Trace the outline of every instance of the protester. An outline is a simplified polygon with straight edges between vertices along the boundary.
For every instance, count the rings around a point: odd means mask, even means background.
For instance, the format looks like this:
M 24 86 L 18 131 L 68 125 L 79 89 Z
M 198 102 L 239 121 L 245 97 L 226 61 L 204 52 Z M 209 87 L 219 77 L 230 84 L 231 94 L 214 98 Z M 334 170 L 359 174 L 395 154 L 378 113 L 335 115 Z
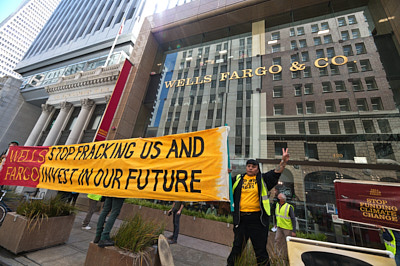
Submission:
M 0 162 L 1 162 L 6 158 L 9 147 L 15 146 L 19 146 L 19 142 L 14 140 L 15 141 L 11 141 L 9 144 L 7 149 L 1 154 L 1 158 Z
M 294 211 L 294 207 L 286 202 L 286 197 L 282 192 L 277 196 L 279 201 L 276 205 L 275 212 L 277 227 L 275 238 L 275 245 L 277 252 L 277 254 L 283 256 L 284 259 L 286 259 L 288 254 L 287 255 L 287 250 L 286 237 L 291 236 L 296 237 L 296 223 Z
M 211 214 L 216 216 L 217 215 L 217 211 L 214 205 L 212 203 L 208 209 L 207 208 L 206 215 Z
M 96 234 L 95 238 L 93 242 L 98 244 L 99 247 L 112 246 L 115 244 L 110 238 L 110 233 L 115 221 L 121 210 L 123 203 L 125 199 L 123 198 L 110 197 L 106 197 L 102 211 L 99 217 L 96 230 Z M 104 227 L 104 225 L 106 218 L 109 213 L 110 213 L 106 223 Z
M 89 206 L 87 214 L 82 224 L 82 229 L 86 230 L 90 230 L 91 228 L 89 225 L 91 218 L 94 212 L 96 211 L 97 203 L 101 201 L 102 197 L 101 195 L 92 194 L 88 194 L 87 196 L 89 200 Z
M 179 226 L 181 214 L 181 212 L 184 206 L 183 202 L 179 201 L 175 201 L 172 206 L 172 208 L 168 211 L 168 215 L 171 215 L 172 212 L 173 216 L 173 235 L 169 237 L 169 241 L 167 241 L 171 244 L 176 244 L 177 242 L 179 231 Z
M 234 240 L 232 250 L 227 260 L 228 265 L 234 265 L 235 261 L 241 254 L 246 245 L 249 237 L 251 241 L 256 255 L 258 265 L 269 265 L 269 256 L 266 248 L 267 244 L 270 210 L 270 205 L 267 193 L 276 185 L 289 159 L 288 149 L 282 149 L 282 159 L 280 163 L 275 169 L 261 174 L 258 161 L 251 159 L 246 162 L 246 174 L 240 174 L 232 178 L 234 207 L 233 217 L 234 229 Z
M 394 254 L 395 256 L 396 266 L 400 266 L 400 232 L 395 230 L 387 229 L 386 229 L 381 226 L 377 226 L 383 231 L 382 236 L 384 240 L 386 249 Z

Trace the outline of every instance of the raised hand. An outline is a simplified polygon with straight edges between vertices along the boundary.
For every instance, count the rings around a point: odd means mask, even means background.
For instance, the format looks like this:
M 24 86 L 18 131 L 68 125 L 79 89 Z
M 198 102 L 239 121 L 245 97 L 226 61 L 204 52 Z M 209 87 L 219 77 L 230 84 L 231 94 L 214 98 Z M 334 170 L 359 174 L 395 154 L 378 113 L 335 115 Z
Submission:
M 288 148 L 284 149 L 286 148 L 282 148 L 282 160 L 285 164 L 286 163 L 289 161 L 290 155 L 288 152 Z

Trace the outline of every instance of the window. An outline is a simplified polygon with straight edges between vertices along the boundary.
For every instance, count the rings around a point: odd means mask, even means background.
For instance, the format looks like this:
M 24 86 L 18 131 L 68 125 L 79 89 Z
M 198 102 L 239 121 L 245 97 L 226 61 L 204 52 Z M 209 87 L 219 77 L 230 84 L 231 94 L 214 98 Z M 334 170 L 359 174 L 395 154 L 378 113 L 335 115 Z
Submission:
M 246 118 L 250 118 L 251 116 L 251 111 L 250 106 L 246 106 Z
M 365 98 L 360 98 L 356 100 L 358 110 L 361 111 L 368 111 L 368 109 L 367 102 Z
M 354 120 L 346 120 L 344 121 L 343 121 L 345 132 L 346 134 L 350 134 L 357 133 L 356 130 L 355 124 Z
M 235 154 L 237 155 L 241 155 L 242 151 L 242 146 L 240 145 L 235 145 Z
M 324 93 L 328 93 L 333 91 L 332 90 L 331 83 L 329 82 L 322 82 L 322 88 Z
M 341 159 L 339 160 L 354 160 L 355 155 L 356 155 L 355 151 L 354 144 L 337 144 L 337 149 L 338 153 L 343 155 Z
M 363 72 L 367 71 L 371 71 L 372 70 L 370 62 L 368 59 L 363 59 L 365 60 L 360 60 L 361 70 Z
M 304 93 L 305 95 L 309 95 L 313 94 L 313 84 L 309 83 L 307 84 L 305 84 L 304 89 Z
M 319 72 L 320 76 L 327 76 L 328 74 L 327 68 L 325 67 L 323 68 L 319 68 Z
M 357 55 L 362 54 L 366 54 L 366 49 L 364 43 L 356 43 L 355 46 Z
M 321 30 L 328 30 L 329 29 L 329 25 L 328 22 L 324 22 L 322 23 L 321 24 Z
M 194 120 L 199 120 L 200 111 L 195 111 L 194 116 Z
M 329 47 L 328 49 L 327 47 L 327 57 L 329 58 L 333 58 L 335 55 L 335 51 L 333 47 Z
M 372 108 L 374 111 L 383 110 L 383 108 L 382 101 L 380 97 L 375 97 L 377 98 L 371 98 L 371 102 Z
M 274 106 L 274 115 L 283 115 L 284 111 L 284 105 L 282 104 L 277 104 L 275 105 Z
M 295 84 L 294 87 L 295 96 L 301 96 L 302 94 L 302 85 L 300 84 Z
M 282 78 L 282 73 L 276 73 L 278 74 L 273 74 L 273 80 L 275 81 L 283 79 Z
M 271 40 L 279 40 L 280 38 L 280 32 L 275 32 L 271 34 Z
M 318 160 L 319 159 L 318 154 L 317 144 L 314 144 L 304 143 L 305 156 L 309 158 Z
M 359 29 L 353 29 L 351 30 L 352 34 L 352 38 L 355 39 L 362 37 L 360 36 L 360 32 Z
M 275 123 L 275 133 L 278 134 L 286 134 L 285 127 L 285 123 Z
M 292 71 L 291 73 L 292 79 L 297 78 L 299 78 L 300 74 L 299 76 L 299 71 Z
M 282 86 L 277 86 L 273 88 L 273 97 L 278 98 L 283 97 Z
M 329 121 L 329 124 L 330 134 L 341 134 L 340 125 L 339 127 L 339 122 L 337 121 Z
M 337 92 L 346 91 L 345 83 L 342 81 L 335 81 L 335 88 Z
M 299 134 L 305 134 L 305 123 L 303 122 L 298 122 Z
M 291 55 L 291 63 L 298 62 L 299 61 L 298 54 L 295 54 Z
M 386 119 L 378 119 L 377 121 L 379 128 L 382 134 L 383 133 L 391 133 L 392 131 L 388 120 Z
M 308 123 L 309 129 L 310 134 L 319 134 L 318 122 L 310 122 Z
M 318 49 L 317 48 L 316 53 L 317 58 L 324 58 L 325 57 L 324 50 L 322 49 Z
M 361 81 L 358 79 L 354 79 L 350 82 L 352 82 L 352 85 L 353 91 L 362 91 L 363 89 L 363 87 Z
M 349 15 L 351 16 L 348 16 L 349 25 L 356 24 L 357 24 L 357 21 L 354 15 Z
M 331 35 L 325 35 L 324 38 L 324 44 L 332 43 L 333 42 L 332 37 Z
M 347 46 L 343 46 L 343 52 L 345 56 L 352 56 L 353 54 L 352 48 L 351 45 L 345 45 Z
M 297 103 L 296 102 L 296 106 L 297 114 L 303 114 L 303 103 L 301 102 Z
M 274 57 L 272 61 L 273 65 L 281 65 L 281 58 L 279 57 L 275 58 Z
M 304 68 L 303 73 L 304 78 L 312 77 L 311 67 L 309 66 L 308 66 Z
M 331 113 L 336 112 L 336 109 L 334 100 L 325 100 L 325 105 L 326 111 L 327 113 Z
M 307 45 L 306 39 L 301 39 L 300 41 L 299 39 L 299 44 L 300 48 L 304 48 L 308 46 Z
M 214 110 L 213 109 L 209 109 L 211 110 L 208 110 L 207 119 L 213 119 Z
M 294 41 L 291 41 L 291 48 L 292 50 L 296 48 L 297 48 L 297 43 L 294 39 Z
M 349 33 L 346 29 L 346 31 L 341 31 L 341 37 L 343 41 L 346 41 L 350 39 Z
M 280 52 L 280 44 L 275 44 L 277 45 L 273 45 L 272 48 L 272 52 Z
M 387 159 L 396 160 L 394 154 L 392 147 L 393 146 L 389 143 L 374 143 L 374 148 L 376 155 L 377 159 Z
M 317 33 L 319 30 L 318 24 L 314 24 L 312 25 L 311 26 L 311 32 L 313 33 Z
M 362 123 L 366 134 L 367 133 L 376 133 L 376 131 L 372 120 L 363 120 Z
M 339 27 L 348 25 L 346 23 L 346 21 L 344 17 L 340 17 L 342 18 L 338 18 L 338 23 Z
M 202 104 L 202 96 L 197 96 L 197 100 L 196 104 Z
M 358 71 L 356 63 L 355 63 L 352 61 L 347 63 L 348 72 L 351 73 L 357 73 Z
M 304 27 L 298 27 L 297 30 L 297 35 L 300 35 L 298 36 L 303 35 L 305 34 Z
M 367 77 L 366 79 L 365 77 L 366 87 L 367 85 L 367 90 L 377 90 L 378 88 L 374 77 Z
M 217 109 L 216 119 L 222 119 L 222 109 Z
M 315 102 L 313 101 L 308 101 L 310 102 L 306 102 L 306 114 L 311 114 L 315 113 Z
M 321 38 L 319 37 L 315 37 L 313 38 L 314 40 L 314 45 L 321 45 L 322 43 Z
M 242 126 L 240 125 L 236 125 L 235 130 L 235 134 L 237 137 L 241 137 L 242 135 Z
M 242 91 L 238 91 L 237 94 L 237 100 L 243 100 L 243 95 Z
M 308 62 L 309 60 L 309 56 L 308 52 L 303 52 L 301 53 L 302 61 L 303 62 Z
M 349 99 L 339 99 L 339 103 L 340 111 L 343 112 L 351 111 L 350 106 Z
M 282 149 L 287 149 L 287 143 L 285 142 L 275 142 L 275 155 L 277 156 L 281 156 L 282 154 Z
M 209 104 L 210 103 L 215 103 L 216 101 L 216 95 L 214 94 L 210 94 Z
M 290 37 L 291 37 L 295 36 L 295 32 L 294 28 L 290 28 L 289 33 Z

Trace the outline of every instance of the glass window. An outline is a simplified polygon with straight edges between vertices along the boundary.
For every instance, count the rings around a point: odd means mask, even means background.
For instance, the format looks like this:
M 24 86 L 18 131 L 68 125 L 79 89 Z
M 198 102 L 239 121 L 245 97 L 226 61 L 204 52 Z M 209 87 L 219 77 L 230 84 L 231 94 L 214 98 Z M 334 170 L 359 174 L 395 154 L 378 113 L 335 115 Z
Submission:
M 372 108 L 374 111 L 383 110 L 383 108 L 382 101 L 380 97 L 375 97 L 377 98 L 371 98 L 371 102 Z
M 273 65 L 281 65 L 281 58 L 279 57 L 275 58 L 273 58 Z
M 195 103 L 199 104 L 202 104 L 202 96 L 197 96 L 197 102 Z
M 343 17 L 339 18 L 338 19 L 338 23 L 339 27 L 348 25 L 346 23 L 346 19 Z
M 341 31 L 341 37 L 343 41 L 346 41 L 350 39 L 349 33 L 346 29 L 346 31 Z
M 306 103 L 306 114 L 311 114 L 315 113 L 315 102 L 313 101 L 309 101 L 307 102 Z
M 353 54 L 352 48 L 351 45 L 345 45 L 347 46 L 343 46 L 343 52 L 345 56 L 352 56 Z
M 352 82 L 352 85 L 353 91 L 361 91 L 363 90 L 363 86 L 362 85 L 361 80 L 357 79 L 354 79 L 350 82 Z
M 305 123 L 303 122 L 298 122 L 299 134 L 305 134 L 306 132 L 305 127 Z
M 305 156 L 309 158 L 315 159 L 317 160 L 319 159 L 318 155 L 318 151 L 317 144 L 314 144 L 304 143 Z
M 283 115 L 284 113 L 284 105 L 282 104 L 275 104 L 274 107 L 274 115 Z
M 367 133 L 376 133 L 376 131 L 372 120 L 363 120 L 362 123 L 366 134 Z
M 314 45 L 321 45 L 322 43 L 321 38 L 319 37 L 315 37 L 313 38 L 314 40 Z
M 367 85 L 367 90 L 377 90 L 378 88 L 374 77 L 367 77 L 366 79 L 365 77 L 366 87 Z
M 298 27 L 297 30 L 297 35 L 300 35 L 298 36 L 303 35 L 305 34 L 304 27 Z
M 300 48 L 304 48 L 308 46 L 307 45 L 306 39 L 301 39 L 300 41 L 299 39 L 299 44 Z
M 368 59 L 364 59 L 366 60 L 360 60 L 361 70 L 363 72 L 367 71 L 371 71 L 372 70 L 370 62 Z
M 374 143 L 374 148 L 376 155 L 377 159 L 387 159 L 396 160 L 392 147 L 393 146 L 389 143 Z
M 360 98 L 356 100 L 358 110 L 361 111 L 368 111 L 368 107 L 367 102 L 365 98 Z
M 314 24 L 312 25 L 311 26 L 311 32 L 313 33 L 317 33 L 319 30 L 318 24 Z
M 335 88 L 337 92 L 346 91 L 346 89 L 344 81 L 335 81 Z
M 332 43 L 333 42 L 332 37 L 331 35 L 325 35 L 324 38 L 324 44 Z
M 332 90 L 331 83 L 329 82 L 322 82 L 322 88 L 324 93 L 328 93 L 332 92 Z
M 366 53 L 366 49 L 364 43 L 356 43 L 355 46 L 357 55 L 361 54 L 365 54 Z
M 355 63 L 352 61 L 347 63 L 348 72 L 351 73 L 357 73 L 358 71 L 356 63 Z
M 328 30 L 329 29 L 329 25 L 328 22 L 324 22 L 322 23 L 321 24 L 321 30 Z
M 294 28 L 290 28 L 289 32 L 290 36 L 291 37 L 295 36 L 295 29 Z
M 392 133 L 392 131 L 388 120 L 386 119 L 378 119 L 377 121 L 379 128 L 382 134 L 383 133 Z
M 327 76 L 328 74 L 327 68 L 326 67 L 324 68 L 319 68 L 320 77 L 321 76 Z
M 278 74 L 273 74 L 273 79 L 274 81 L 281 80 L 282 80 L 282 73 L 276 73 Z
M 282 154 L 282 149 L 287 149 L 287 143 L 285 142 L 275 142 L 274 147 L 275 145 L 275 155 L 277 156 L 281 156 Z
M 342 154 L 342 156 L 341 160 L 354 160 L 355 155 L 356 155 L 355 151 L 354 144 L 337 144 L 337 149 L 339 154 Z
M 324 58 L 325 57 L 324 50 L 322 49 L 318 49 L 317 48 L 316 53 L 317 58 Z
M 338 75 L 340 74 L 339 67 L 336 65 L 330 64 L 331 75 Z
M 298 54 L 295 54 L 291 55 L 291 63 L 298 62 L 299 61 Z
M 333 134 L 341 134 L 340 125 L 339 127 L 339 122 L 337 121 L 329 121 L 329 125 L 330 133 Z
M 303 73 L 304 78 L 312 77 L 311 67 L 309 66 L 308 66 L 304 68 Z
M 343 121 L 345 132 L 346 134 L 350 134 L 357 133 L 354 120 L 346 120 L 344 121 Z
M 300 71 L 292 71 L 291 73 L 292 79 L 299 78 L 300 77 L 299 72 Z
M 283 97 L 282 86 L 275 86 L 273 89 L 273 97 L 278 98 Z
M 292 42 L 291 40 L 291 48 L 292 50 L 296 48 L 297 48 L 297 43 L 294 39 Z
M 336 109 L 334 100 L 325 100 L 325 105 L 326 111 L 327 113 L 331 113 L 336 112 Z
M 356 24 L 357 24 L 357 21 L 355 16 L 353 15 L 349 15 L 351 16 L 348 16 L 349 25 Z
M 351 111 L 350 106 L 349 99 L 339 99 L 339 103 L 340 111 L 343 112 Z
M 333 47 L 329 47 L 328 49 L 327 47 L 327 57 L 329 58 L 333 58 L 335 55 L 335 51 Z
M 352 33 L 352 38 L 354 39 L 362 37 L 360 36 L 360 32 L 359 29 L 352 29 L 351 31 Z
M 301 102 L 297 103 L 296 102 L 296 106 L 297 114 L 303 114 L 303 103 Z
M 279 40 L 280 38 L 280 32 L 275 32 L 271 34 L 271 40 Z
M 237 107 L 236 110 L 236 116 L 237 118 L 241 118 L 242 117 L 242 113 L 243 113 L 242 107 Z
M 277 45 L 273 45 L 272 48 L 272 52 L 280 52 L 280 44 L 275 44 Z
M 310 122 L 308 123 L 309 129 L 310 134 L 319 134 L 318 122 Z
M 278 134 L 286 134 L 285 127 L 285 123 L 281 123 L 277 122 L 276 124 L 275 122 L 275 133 Z
M 302 61 L 303 62 L 308 62 L 309 60 L 309 56 L 308 52 L 303 52 L 301 53 Z
M 309 83 L 307 84 L 305 84 L 304 89 L 304 93 L 305 95 L 309 95 L 313 94 L 313 84 Z
M 214 110 L 213 109 L 209 109 L 211 110 L 208 110 L 207 119 L 213 119 Z
M 302 85 L 300 84 L 295 84 L 294 86 L 295 96 L 301 96 L 302 94 Z

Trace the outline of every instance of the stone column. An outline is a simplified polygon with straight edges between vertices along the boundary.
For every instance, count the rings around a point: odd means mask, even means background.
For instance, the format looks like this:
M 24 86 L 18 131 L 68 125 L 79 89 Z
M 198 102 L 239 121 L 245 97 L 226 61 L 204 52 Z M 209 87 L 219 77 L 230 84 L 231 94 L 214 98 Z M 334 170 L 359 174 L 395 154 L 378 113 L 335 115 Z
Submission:
M 62 104 L 61 102 L 61 109 L 46 139 L 43 144 L 43 146 L 50 146 L 55 144 L 57 137 L 62 129 L 62 127 L 67 117 L 70 110 L 73 105 L 71 103 L 67 102 L 63 102 Z
M 85 123 L 94 104 L 94 101 L 90 99 L 82 99 L 81 102 L 81 110 L 73 127 L 71 131 L 65 144 L 65 145 L 76 144 L 85 124 Z
M 49 117 L 52 112 L 54 108 L 54 106 L 46 104 L 42 104 L 42 112 L 38 120 L 24 145 L 27 146 L 34 146 L 40 134 L 43 130 Z

